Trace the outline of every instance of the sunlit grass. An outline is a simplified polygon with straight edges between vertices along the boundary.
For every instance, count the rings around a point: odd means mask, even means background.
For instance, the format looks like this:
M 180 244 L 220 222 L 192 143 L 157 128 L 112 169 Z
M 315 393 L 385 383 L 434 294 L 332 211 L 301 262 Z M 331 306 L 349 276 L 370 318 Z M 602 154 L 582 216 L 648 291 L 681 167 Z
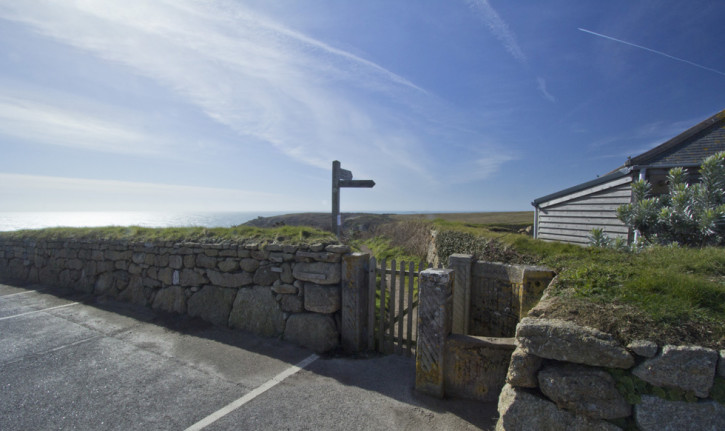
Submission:
M 379 263 L 384 259 L 390 261 L 391 259 L 395 259 L 398 261 L 415 262 L 416 264 L 422 260 L 425 260 L 425 256 L 415 255 L 410 253 L 399 246 L 395 246 L 391 245 L 391 240 L 382 236 L 378 236 L 365 240 L 355 240 L 351 241 L 351 245 L 360 251 L 362 245 L 363 245 L 370 249 L 372 256 L 376 258 L 377 262 Z
M 0 232 L 0 238 L 47 240 L 122 240 L 145 241 L 200 242 L 219 242 L 229 240 L 244 240 L 275 241 L 287 243 L 303 243 L 321 241 L 331 242 L 337 240 L 331 233 L 307 227 L 284 226 L 273 228 L 260 228 L 245 226 L 239 226 L 228 228 L 185 227 L 151 228 L 134 226 L 112 226 L 108 227 L 78 228 L 59 227 L 34 230 L 22 230 L 10 232 Z
M 515 233 L 515 229 L 499 229 L 490 225 L 438 219 L 430 222 L 432 227 L 439 231 L 439 240 L 445 236 L 447 243 L 437 251 L 444 258 L 452 252 L 477 254 L 478 259 L 486 260 L 509 259 L 507 263 L 532 263 L 547 266 L 558 273 L 557 283 L 550 292 L 555 296 L 587 301 L 606 307 L 610 304 L 634 307 L 649 316 L 653 333 L 679 326 L 693 328 L 701 332 L 694 337 L 707 337 L 714 343 L 725 343 L 725 282 L 725 250 L 721 248 L 652 247 L 638 252 L 628 252 L 537 240 L 529 236 Z M 383 237 L 365 241 L 376 256 L 410 260 L 408 253 Z M 440 235 L 445 231 L 454 231 L 455 235 Z

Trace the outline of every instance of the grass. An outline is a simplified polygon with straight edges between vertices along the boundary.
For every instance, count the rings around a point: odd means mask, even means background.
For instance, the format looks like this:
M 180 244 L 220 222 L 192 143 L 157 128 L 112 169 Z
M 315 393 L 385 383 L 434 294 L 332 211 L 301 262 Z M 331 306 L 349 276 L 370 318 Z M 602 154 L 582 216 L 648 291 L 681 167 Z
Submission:
M 624 252 L 607 249 L 587 248 L 569 244 L 545 242 L 517 233 L 515 224 L 508 229 L 501 229 L 495 224 L 475 223 L 478 219 L 462 219 L 458 221 L 439 219 L 429 220 L 430 226 L 438 230 L 438 253 L 444 263 L 451 252 L 474 254 L 481 260 L 545 265 L 558 273 L 555 284 L 550 291 L 552 297 L 547 308 L 538 311 L 540 316 L 570 320 L 608 332 L 627 342 L 640 338 L 646 338 L 661 343 L 683 344 L 688 343 L 721 349 L 725 347 L 725 275 L 725 250 L 717 248 L 652 247 L 637 253 Z M 379 245 L 371 248 L 388 258 L 405 256 L 408 251 L 382 238 L 377 238 L 372 242 Z
M 357 250 L 362 250 L 366 247 L 379 263 L 384 259 L 388 260 L 395 259 L 398 263 L 401 261 L 417 263 L 424 259 L 424 257 L 410 253 L 400 246 L 393 246 L 391 239 L 381 236 L 378 236 L 364 240 L 352 240 L 351 245 Z
M 205 242 L 219 242 L 231 240 L 241 240 L 276 241 L 284 243 L 337 242 L 336 238 L 329 232 L 307 227 L 284 226 L 273 228 L 261 228 L 245 226 L 226 228 L 183 227 L 159 228 L 149 228 L 134 226 L 123 227 L 115 226 L 92 228 L 70 228 L 64 227 L 33 230 L 24 230 L 8 232 L 0 232 L 0 238 L 19 239 L 52 240 L 123 240 L 146 241 Z
M 721 248 L 652 247 L 637 253 L 545 242 L 522 236 L 517 238 L 509 235 L 497 239 L 533 261 L 554 269 L 558 275 L 557 282 L 551 293 L 560 297 L 555 303 L 559 310 L 551 313 L 551 317 L 567 318 L 614 333 L 624 340 L 631 341 L 638 336 L 661 342 L 680 344 L 687 342 L 718 348 L 725 348 L 725 273 L 725 251 Z M 576 311 L 583 301 L 589 304 Z
M 443 222 L 458 223 L 476 225 L 486 225 L 491 226 L 502 225 L 506 226 L 517 225 L 523 225 L 521 226 L 533 225 L 534 219 L 534 211 L 520 211 L 518 212 L 489 212 L 467 213 L 443 213 L 421 214 L 416 214 L 394 215 L 395 218 L 406 220 L 406 219 L 439 220 Z

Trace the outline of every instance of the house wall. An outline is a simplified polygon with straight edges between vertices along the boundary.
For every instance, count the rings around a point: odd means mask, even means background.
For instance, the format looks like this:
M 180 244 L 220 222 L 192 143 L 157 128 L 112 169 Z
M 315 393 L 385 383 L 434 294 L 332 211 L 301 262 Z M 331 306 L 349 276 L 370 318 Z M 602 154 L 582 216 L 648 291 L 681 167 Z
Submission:
M 616 211 L 618 207 L 631 202 L 631 177 L 623 177 L 615 180 L 573 193 L 569 195 L 541 203 L 538 208 L 537 215 L 537 238 L 545 240 L 564 242 L 582 245 L 589 245 L 588 237 L 592 229 L 601 228 L 611 238 L 628 238 L 629 228 L 616 218 Z

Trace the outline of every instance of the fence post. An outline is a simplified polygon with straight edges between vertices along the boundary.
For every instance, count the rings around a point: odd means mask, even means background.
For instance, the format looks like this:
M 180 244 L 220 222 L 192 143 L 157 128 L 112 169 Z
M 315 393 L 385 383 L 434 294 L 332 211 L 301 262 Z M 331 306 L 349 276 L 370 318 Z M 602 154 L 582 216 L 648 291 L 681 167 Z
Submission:
M 420 392 L 440 398 L 444 396 L 444 352 L 446 339 L 451 332 L 452 318 L 452 287 L 455 274 L 452 269 L 428 269 L 420 273 L 419 284 L 418 333 L 416 355 L 416 375 L 415 388 Z
M 364 351 L 368 348 L 368 295 L 368 275 L 370 256 L 362 253 L 344 254 L 342 261 L 341 306 L 341 341 L 343 349 L 348 353 L 354 353 Z
M 448 266 L 455 271 L 455 280 L 453 290 L 453 312 L 452 333 L 466 335 L 469 329 L 471 276 L 471 271 L 473 256 L 466 254 L 452 254 L 449 258 L 449 262 Z

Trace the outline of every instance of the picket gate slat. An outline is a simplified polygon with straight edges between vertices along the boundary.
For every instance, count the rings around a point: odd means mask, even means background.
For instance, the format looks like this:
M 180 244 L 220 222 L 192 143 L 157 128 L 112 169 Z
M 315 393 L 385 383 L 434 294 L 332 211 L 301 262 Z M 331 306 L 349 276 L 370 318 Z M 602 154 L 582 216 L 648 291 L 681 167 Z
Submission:
M 386 263 L 386 259 L 383 259 L 381 266 L 383 270 L 380 276 L 380 281 L 379 310 L 376 314 L 379 321 L 378 344 L 378 348 L 377 350 L 383 353 L 385 352 L 385 320 L 386 300 L 387 282 L 385 273 Z
M 398 298 L 398 315 L 393 325 L 397 325 L 397 339 L 396 354 L 401 355 L 403 352 L 404 306 L 405 290 L 405 262 L 401 261 L 400 264 L 400 274 Z
M 377 270 L 375 257 L 372 257 L 369 263 L 368 276 L 368 326 L 367 324 L 368 332 L 368 348 L 374 350 L 375 346 L 375 323 L 376 301 L 375 302 L 377 288 L 376 275 L 376 270 Z
M 394 353 L 395 336 L 394 327 L 396 303 L 396 297 L 397 289 L 395 269 L 396 267 L 396 261 L 394 258 L 391 262 L 391 269 L 393 273 L 390 282 L 390 298 L 388 318 L 387 324 L 388 332 L 387 336 L 386 353 Z
M 416 347 L 417 325 L 417 306 L 418 302 L 415 290 L 420 271 L 426 268 L 426 264 L 422 260 L 418 265 L 417 272 L 415 262 L 409 262 L 383 259 L 378 267 L 376 258 L 371 258 L 369 269 L 369 299 L 368 334 L 369 348 L 385 354 L 393 354 L 411 356 Z
M 415 277 L 413 276 L 415 264 L 411 261 L 409 265 L 408 290 L 408 305 L 407 324 L 406 341 L 407 341 L 405 350 L 406 356 L 410 357 L 412 353 L 412 343 L 413 337 L 412 333 L 413 317 L 413 311 L 414 305 L 413 301 L 414 279 Z M 419 263 L 419 268 L 423 267 L 422 266 L 422 261 L 420 265 Z

